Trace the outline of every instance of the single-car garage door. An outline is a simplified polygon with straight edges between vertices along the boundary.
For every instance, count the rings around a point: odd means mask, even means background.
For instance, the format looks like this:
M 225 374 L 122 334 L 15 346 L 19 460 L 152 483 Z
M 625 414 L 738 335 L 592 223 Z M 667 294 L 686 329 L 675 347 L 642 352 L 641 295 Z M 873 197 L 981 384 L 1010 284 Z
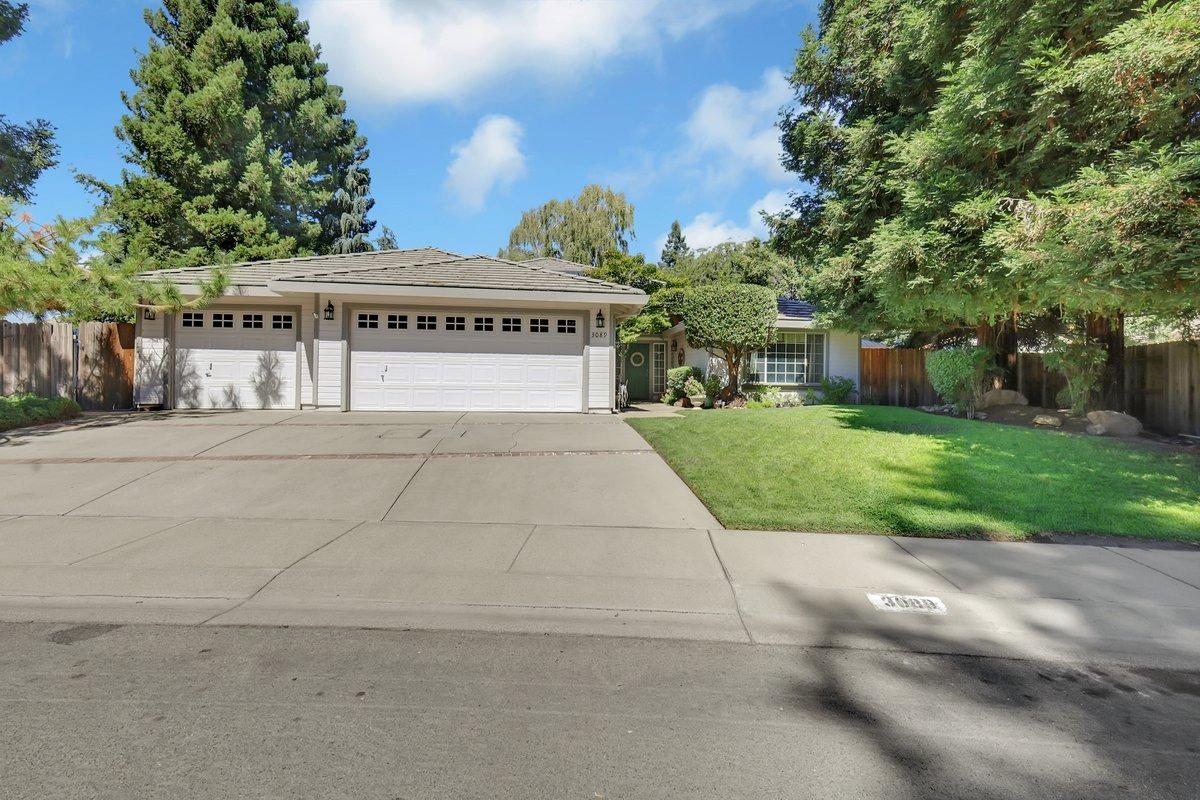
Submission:
M 297 321 L 295 312 L 266 308 L 253 309 L 185 311 L 178 316 L 175 340 L 177 377 L 176 406 L 190 408 L 294 408 L 296 404 L 297 340 Z
M 350 408 L 361 410 L 464 410 L 577 412 L 583 410 L 583 318 L 577 314 L 499 310 L 478 311 L 377 308 L 354 310 L 350 316 Z

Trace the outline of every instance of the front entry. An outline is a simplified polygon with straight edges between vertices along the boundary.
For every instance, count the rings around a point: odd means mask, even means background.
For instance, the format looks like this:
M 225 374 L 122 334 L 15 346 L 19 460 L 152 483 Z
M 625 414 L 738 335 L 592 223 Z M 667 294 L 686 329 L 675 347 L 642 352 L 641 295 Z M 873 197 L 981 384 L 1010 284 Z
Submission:
M 625 354 L 623 368 L 630 401 L 650 401 L 650 345 L 645 343 L 634 343 L 629 345 Z

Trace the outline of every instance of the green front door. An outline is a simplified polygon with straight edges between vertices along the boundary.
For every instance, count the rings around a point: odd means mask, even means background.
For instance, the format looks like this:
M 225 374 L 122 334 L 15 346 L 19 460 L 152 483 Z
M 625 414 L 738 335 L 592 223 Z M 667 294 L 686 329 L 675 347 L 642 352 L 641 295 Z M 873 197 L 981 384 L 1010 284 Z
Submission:
M 624 357 L 624 373 L 628 389 L 629 399 L 633 401 L 650 401 L 650 383 L 649 379 L 650 361 L 650 345 L 645 343 L 635 343 L 629 345 Z

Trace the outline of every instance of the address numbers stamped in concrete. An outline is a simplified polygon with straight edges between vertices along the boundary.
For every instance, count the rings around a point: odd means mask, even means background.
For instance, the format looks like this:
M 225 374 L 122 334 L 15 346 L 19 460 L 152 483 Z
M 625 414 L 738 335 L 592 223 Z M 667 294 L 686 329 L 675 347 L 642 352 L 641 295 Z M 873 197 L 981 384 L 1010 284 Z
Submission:
M 876 610 L 887 612 L 932 614 L 939 615 L 947 614 L 947 607 L 940 598 L 929 596 L 919 596 L 867 593 L 868 598 Z

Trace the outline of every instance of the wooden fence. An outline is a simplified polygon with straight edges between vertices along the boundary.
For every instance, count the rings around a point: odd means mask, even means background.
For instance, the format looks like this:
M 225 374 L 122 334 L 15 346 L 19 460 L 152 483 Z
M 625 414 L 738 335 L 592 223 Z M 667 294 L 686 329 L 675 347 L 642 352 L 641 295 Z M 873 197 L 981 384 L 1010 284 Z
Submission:
M 1125 353 L 1126 409 L 1149 429 L 1168 434 L 1200 435 L 1200 341 L 1127 346 Z M 925 349 L 868 348 L 860 351 L 860 396 L 864 403 L 915 407 L 943 402 L 930 385 L 925 369 Z M 1066 386 L 1063 376 L 1045 366 L 1039 353 L 1022 353 L 1018 355 L 1017 388 L 1034 406 L 1057 407 L 1056 396 Z
M 133 404 L 133 381 L 135 337 L 133 324 L 88 322 L 80 325 L 77 332 L 69 323 L 18 324 L 0 321 L 0 395 L 27 392 L 49 397 L 58 396 L 73 397 L 87 410 L 132 408 Z

